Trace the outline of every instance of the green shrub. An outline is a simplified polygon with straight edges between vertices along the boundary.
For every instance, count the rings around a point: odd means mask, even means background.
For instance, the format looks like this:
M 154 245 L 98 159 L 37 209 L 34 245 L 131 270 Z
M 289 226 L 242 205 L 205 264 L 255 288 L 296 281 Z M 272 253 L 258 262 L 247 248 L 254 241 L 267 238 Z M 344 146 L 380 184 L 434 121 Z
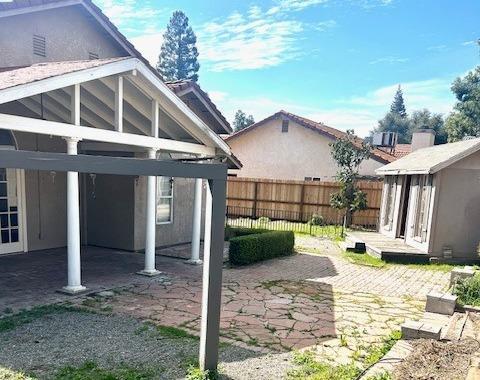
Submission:
M 457 295 L 459 303 L 463 305 L 467 305 L 480 306 L 480 273 L 477 273 L 472 277 L 461 280 L 458 281 L 454 287 L 453 293 Z
M 319 226 L 324 225 L 324 220 L 323 216 L 317 214 L 313 214 L 309 221 L 308 222 L 309 225 Z
M 229 241 L 231 238 L 248 235 L 265 233 L 271 231 L 267 229 L 262 229 L 242 228 L 238 228 L 234 227 L 226 226 L 225 231 L 225 241 Z
M 239 236 L 230 239 L 229 257 L 231 265 L 245 265 L 256 262 L 269 259 L 276 257 L 289 255 L 293 254 L 294 240 L 294 233 L 290 231 L 273 231 L 268 232 Z

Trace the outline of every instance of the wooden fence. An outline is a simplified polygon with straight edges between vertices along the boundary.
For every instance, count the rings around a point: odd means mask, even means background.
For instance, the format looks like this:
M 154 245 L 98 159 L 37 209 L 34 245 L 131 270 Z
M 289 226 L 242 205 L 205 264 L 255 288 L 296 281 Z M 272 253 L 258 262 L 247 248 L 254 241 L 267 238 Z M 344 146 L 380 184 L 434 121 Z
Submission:
M 275 180 L 250 178 L 229 177 L 227 189 L 227 211 L 230 216 L 258 218 L 264 216 L 273 219 L 286 219 L 305 222 L 309 220 L 313 214 L 321 215 L 327 223 L 341 223 L 341 216 L 338 211 L 330 206 L 330 199 L 332 194 L 339 191 L 340 185 L 335 182 L 315 182 Z M 356 212 L 353 218 L 353 224 L 363 226 L 372 226 L 376 225 L 380 210 L 383 181 L 358 181 L 358 187 L 366 193 L 368 209 Z

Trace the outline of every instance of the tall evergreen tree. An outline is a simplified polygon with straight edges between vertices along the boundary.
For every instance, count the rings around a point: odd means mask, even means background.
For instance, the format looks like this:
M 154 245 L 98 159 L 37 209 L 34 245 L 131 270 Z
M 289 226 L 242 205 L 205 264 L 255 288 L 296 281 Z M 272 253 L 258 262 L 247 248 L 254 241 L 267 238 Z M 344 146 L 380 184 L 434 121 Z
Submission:
M 198 73 L 200 66 L 198 62 L 198 51 L 196 47 L 196 36 L 189 24 L 189 18 L 181 11 L 175 11 L 170 19 L 166 32 L 164 34 L 164 39 L 158 61 L 157 66 L 157 70 L 161 75 L 164 80 L 169 81 L 184 79 L 189 79 L 194 81 L 198 80 Z
M 399 85 L 390 108 L 390 112 L 394 114 L 396 114 L 402 118 L 406 118 L 407 114 L 405 105 L 403 97 L 403 93 L 401 89 L 401 86 Z
M 246 128 L 255 123 L 255 121 L 252 115 L 247 116 L 246 113 L 241 110 L 238 110 L 235 115 L 233 126 L 234 131 L 236 132 Z

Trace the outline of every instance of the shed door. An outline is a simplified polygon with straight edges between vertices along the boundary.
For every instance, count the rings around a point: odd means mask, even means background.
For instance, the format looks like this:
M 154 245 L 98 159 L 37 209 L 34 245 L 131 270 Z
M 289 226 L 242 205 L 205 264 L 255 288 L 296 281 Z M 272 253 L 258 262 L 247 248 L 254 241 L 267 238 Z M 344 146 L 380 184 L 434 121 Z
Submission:
M 416 241 L 420 243 L 426 242 L 429 228 L 428 221 L 431 201 L 432 181 L 432 175 L 419 175 L 414 177 L 413 181 L 416 190 L 415 195 L 415 206 L 412 220 L 411 231 L 411 237 Z

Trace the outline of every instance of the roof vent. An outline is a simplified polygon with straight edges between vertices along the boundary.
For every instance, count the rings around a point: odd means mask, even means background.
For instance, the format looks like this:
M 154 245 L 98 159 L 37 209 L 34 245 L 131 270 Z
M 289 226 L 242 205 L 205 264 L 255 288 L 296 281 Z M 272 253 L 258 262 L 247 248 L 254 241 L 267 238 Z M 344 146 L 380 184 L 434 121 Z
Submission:
M 45 57 L 46 57 L 46 38 L 43 36 L 33 34 L 33 54 L 38 56 Z
M 99 59 L 99 55 L 97 53 L 89 52 L 89 60 L 94 60 Z

